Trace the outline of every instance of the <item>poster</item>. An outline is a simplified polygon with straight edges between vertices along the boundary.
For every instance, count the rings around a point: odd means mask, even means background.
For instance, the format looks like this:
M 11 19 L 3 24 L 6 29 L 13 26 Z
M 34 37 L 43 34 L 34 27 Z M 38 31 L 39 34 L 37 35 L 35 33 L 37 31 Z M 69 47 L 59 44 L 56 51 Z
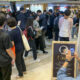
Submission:
M 72 41 L 68 42 L 58 41 L 53 41 L 52 46 L 52 80 L 56 79 L 58 70 L 60 69 L 65 61 L 65 55 L 67 54 L 68 50 L 71 50 L 71 55 L 74 55 L 74 53 L 76 50 L 76 42 L 70 42 Z M 77 60 L 73 59 L 72 60 L 69 64 L 67 70 L 67 75 L 71 77 L 76 77 L 76 61 Z

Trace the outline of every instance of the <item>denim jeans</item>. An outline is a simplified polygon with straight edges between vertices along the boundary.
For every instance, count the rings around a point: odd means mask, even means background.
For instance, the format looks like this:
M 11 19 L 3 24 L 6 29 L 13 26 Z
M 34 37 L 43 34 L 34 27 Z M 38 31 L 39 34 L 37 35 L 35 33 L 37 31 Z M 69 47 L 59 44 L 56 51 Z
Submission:
M 72 30 L 72 37 L 73 39 L 75 34 L 77 38 L 78 35 L 77 30 L 77 27 L 73 27 Z

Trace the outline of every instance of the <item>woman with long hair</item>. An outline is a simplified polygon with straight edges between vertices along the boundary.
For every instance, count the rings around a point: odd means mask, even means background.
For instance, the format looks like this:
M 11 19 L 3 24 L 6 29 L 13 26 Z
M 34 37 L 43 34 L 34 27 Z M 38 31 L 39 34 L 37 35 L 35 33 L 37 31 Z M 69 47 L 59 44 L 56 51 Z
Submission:
M 30 46 L 33 52 L 33 57 L 35 61 L 37 58 L 37 54 L 35 42 L 34 39 L 35 41 L 35 37 L 33 29 L 33 19 L 32 18 L 28 18 L 27 21 L 26 29 L 25 30 L 26 32 L 26 36 L 28 40 Z M 28 52 L 26 50 L 25 56 L 29 55 L 28 54 Z

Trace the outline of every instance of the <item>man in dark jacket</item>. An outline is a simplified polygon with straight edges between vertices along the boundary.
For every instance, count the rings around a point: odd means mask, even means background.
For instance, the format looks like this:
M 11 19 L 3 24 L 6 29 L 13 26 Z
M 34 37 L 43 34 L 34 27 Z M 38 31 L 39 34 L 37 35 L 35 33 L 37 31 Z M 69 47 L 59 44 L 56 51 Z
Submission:
M 20 9 L 20 12 L 17 16 L 18 24 L 20 27 L 22 31 L 24 31 L 26 26 L 27 20 L 27 16 L 24 8 L 22 6 Z
M 47 23 L 47 29 L 48 35 L 48 39 L 52 39 L 53 37 L 53 33 L 52 35 L 53 29 L 53 21 L 54 19 L 52 10 L 50 8 L 49 13 L 49 15 Z
M 45 27 L 43 23 L 44 23 L 44 16 L 41 11 L 42 10 L 38 10 L 37 13 L 39 17 L 39 24 L 41 28 L 42 26 L 44 30 L 44 26 Z M 43 33 L 44 35 L 43 29 L 42 32 L 41 39 L 43 43 L 43 47 L 45 48 L 46 47 L 44 37 Z

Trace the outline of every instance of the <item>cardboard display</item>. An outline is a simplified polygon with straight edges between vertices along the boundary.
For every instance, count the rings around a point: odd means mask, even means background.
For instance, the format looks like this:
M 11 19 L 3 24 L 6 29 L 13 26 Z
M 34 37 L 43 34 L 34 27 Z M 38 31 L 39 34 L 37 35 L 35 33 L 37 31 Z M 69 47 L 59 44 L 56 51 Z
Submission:
M 54 41 L 52 42 L 52 80 L 57 79 L 57 73 L 58 71 L 62 66 L 65 61 L 65 54 L 67 54 L 67 50 L 71 50 L 72 51 L 72 56 L 77 49 L 76 49 L 78 47 L 76 46 L 76 42 L 73 42 L 73 41 L 68 41 L 68 42 L 65 42 L 65 41 Z M 72 61 L 69 64 L 67 69 L 67 75 L 72 77 L 76 77 L 76 60 L 75 59 L 72 59 Z M 66 53 L 65 52 L 66 52 Z

